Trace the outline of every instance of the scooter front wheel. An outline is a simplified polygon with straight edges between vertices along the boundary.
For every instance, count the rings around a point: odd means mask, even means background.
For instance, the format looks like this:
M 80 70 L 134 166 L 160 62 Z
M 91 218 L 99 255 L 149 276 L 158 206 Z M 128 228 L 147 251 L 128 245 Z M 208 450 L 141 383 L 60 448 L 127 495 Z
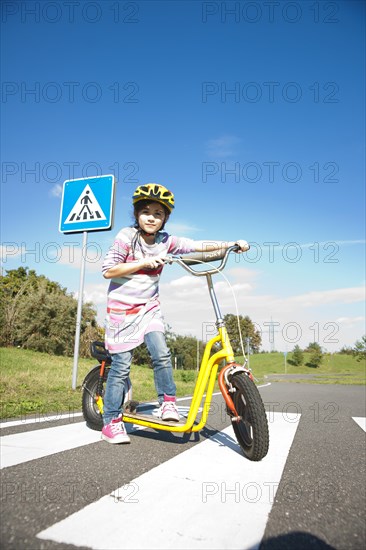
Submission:
M 233 401 L 238 414 L 238 418 L 232 418 L 232 426 L 238 442 L 243 452 L 245 457 L 252 461 L 260 461 L 267 455 L 269 446 L 269 435 L 267 418 L 262 400 L 259 392 L 254 382 L 245 373 L 237 373 L 230 376 L 230 381 L 235 390 L 231 395 Z

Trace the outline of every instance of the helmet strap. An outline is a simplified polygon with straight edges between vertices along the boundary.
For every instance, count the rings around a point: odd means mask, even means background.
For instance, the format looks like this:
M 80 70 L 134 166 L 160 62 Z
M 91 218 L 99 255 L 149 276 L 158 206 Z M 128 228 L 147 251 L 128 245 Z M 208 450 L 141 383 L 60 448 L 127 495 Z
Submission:
M 148 237 L 155 236 L 157 232 L 151 233 L 145 231 L 139 227 L 139 230 L 142 235 Z

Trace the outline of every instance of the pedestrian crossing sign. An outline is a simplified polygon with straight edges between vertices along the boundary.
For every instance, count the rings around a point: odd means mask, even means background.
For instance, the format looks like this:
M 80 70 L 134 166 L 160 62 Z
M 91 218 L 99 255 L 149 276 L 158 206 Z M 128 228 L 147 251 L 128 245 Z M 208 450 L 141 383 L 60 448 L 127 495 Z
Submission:
M 63 187 L 59 229 L 63 233 L 71 233 L 89 231 L 107 230 L 112 228 L 113 220 L 115 179 L 113 175 L 98 176 L 71 180 L 65 180 Z

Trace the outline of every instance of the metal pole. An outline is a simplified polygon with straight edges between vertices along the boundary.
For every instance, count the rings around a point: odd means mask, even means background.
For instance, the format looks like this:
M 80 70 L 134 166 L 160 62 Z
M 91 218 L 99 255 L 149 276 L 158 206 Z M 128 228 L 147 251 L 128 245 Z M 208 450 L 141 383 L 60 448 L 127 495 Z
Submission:
M 248 336 L 247 341 L 247 351 L 248 361 L 247 365 L 249 369 L 250 367 L 250 339 Z
M 77 386 L 78 359 L 79 352 L 81 322 L 83 299 L 84 278 L 85 274 L 86 251 L 88 232 L 84 230 L 83 235 L 82 253 L 79 286 L 77 313 L 75 336 L 74 354 L 74 358 L 72 380 L 72 389 L 75 390 Z
M 199 368 L 199 341 L 197 337 L 197 367 L 196 369 L 198 372 Z
M 223 322 L 220 309 L 219 306 L 216 296 L 212 280 L 211 274 L 206 274 L 206 277 L 209 290 L 210 297 L 212 302 L 215 313 L 216 318 L 218 322 L 222 323 Z

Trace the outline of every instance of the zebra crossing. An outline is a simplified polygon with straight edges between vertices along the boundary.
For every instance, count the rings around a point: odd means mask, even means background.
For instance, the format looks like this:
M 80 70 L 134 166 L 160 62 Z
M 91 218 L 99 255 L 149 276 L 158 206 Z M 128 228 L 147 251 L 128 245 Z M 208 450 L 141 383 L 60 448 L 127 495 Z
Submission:
M 71 548 L 146 549 L 230 549 L 253 550 L 259 548 L 273 507 L 278 500 L 277 494 L 301 419 L 301 414 L 288 412 L 288 406 L 285 414 L 271 410 L 268 414 L 270 437 L 270 451 L 261 462 L 254 463 L 244 459 L 230 426 L 219 431 L 211 430 L 206 438 L 190 445 L 181 445 L 177 452 L 171 453 L 169 441 L 169 455 L 163 454 L 155 460 L 155 465 L 136 470 L 131 462 L 135 452 L 139 453 L 137 463 L 149 454 L 159 453 L 162 446 L 160 434 L 151 440 L 152 433 L 142 434 L 141 427 L 131 426 L 129 431 L 136 432 L 128 451 L 125 446 L 109 446 L 100 440 L 100 434 L 87 428 L 82 418 L 60 419 L 64 425 L 58 425 L 55 417 L 52 427 L 23 423 L 24 429 L 19 433 L 8 433 L 19 428 L 19 423 L 2 423 L 0 428 L 9 428 L 1 440 L 2 496 L 6 522 L 11 522 L 12 512 L 36 518 L 35 525 L 30 529 L 28 546 L 24 535 L 19 547 L 40 548 L 61 544 Z M 122 484 L 106 483 L 107 491 L 102 491 L 103 483 L 92 482 L 97 467 L 94 463 L 94 456 L 103 457 L 106 452 L 122 461 L 115 467 L 126 470 L 126 459 L 131 472 Z M 366 431 L 366 418 L 356 415 L 350 419 L 358 437 Z M 18 529 L 17 525 L 4 530 L 2 542 L 4 548 L 11 548 L 9 532 Z M 65 473 L 58 472 L 54 481 L 47 481 L 57 465 L 65 468 Z M 93 493 L 89 499 L 77 498 L 80 490 Z M 64 499 L 60 498 L 60 486 L 67 492 Z M 82 461 L 72 477 L 73 465 Z M 28 480 L 42 478 L 38 485 Z M 182 414 L 186 413 L 188 407 L 180 407 Z M 40 475 L 44 467 L 50 469 Z M 79 477 L 85 469 L 87 475 Z
M 273 501 L 300 418 L 297 414 L 291 423 L 286 422 L 282 414 L 276 412 L 274 420 L 270 425 L 270 436 L 273 446 L 265 459 L 258 463 L 246 461 L 243 465 L 243 458 L 231 427 L 171 459 L 114 491 L 55 525 L 38 534 L 38 538 L 97 549 L 101 548 L 116 549 L 124 548 L 153 549 L 243 549 L 243 540 L 247 549 L 252 548 L 260 542 Z M 100 530 L 99 523 L 117 516 L 118 520 L 106 531 Z M 219 519 L 224 515 L 230 519 L 222 524 Z M 281 440 L 281 453 L 276 451 Z M 142 517 L 145 527 L 141 529 Z

